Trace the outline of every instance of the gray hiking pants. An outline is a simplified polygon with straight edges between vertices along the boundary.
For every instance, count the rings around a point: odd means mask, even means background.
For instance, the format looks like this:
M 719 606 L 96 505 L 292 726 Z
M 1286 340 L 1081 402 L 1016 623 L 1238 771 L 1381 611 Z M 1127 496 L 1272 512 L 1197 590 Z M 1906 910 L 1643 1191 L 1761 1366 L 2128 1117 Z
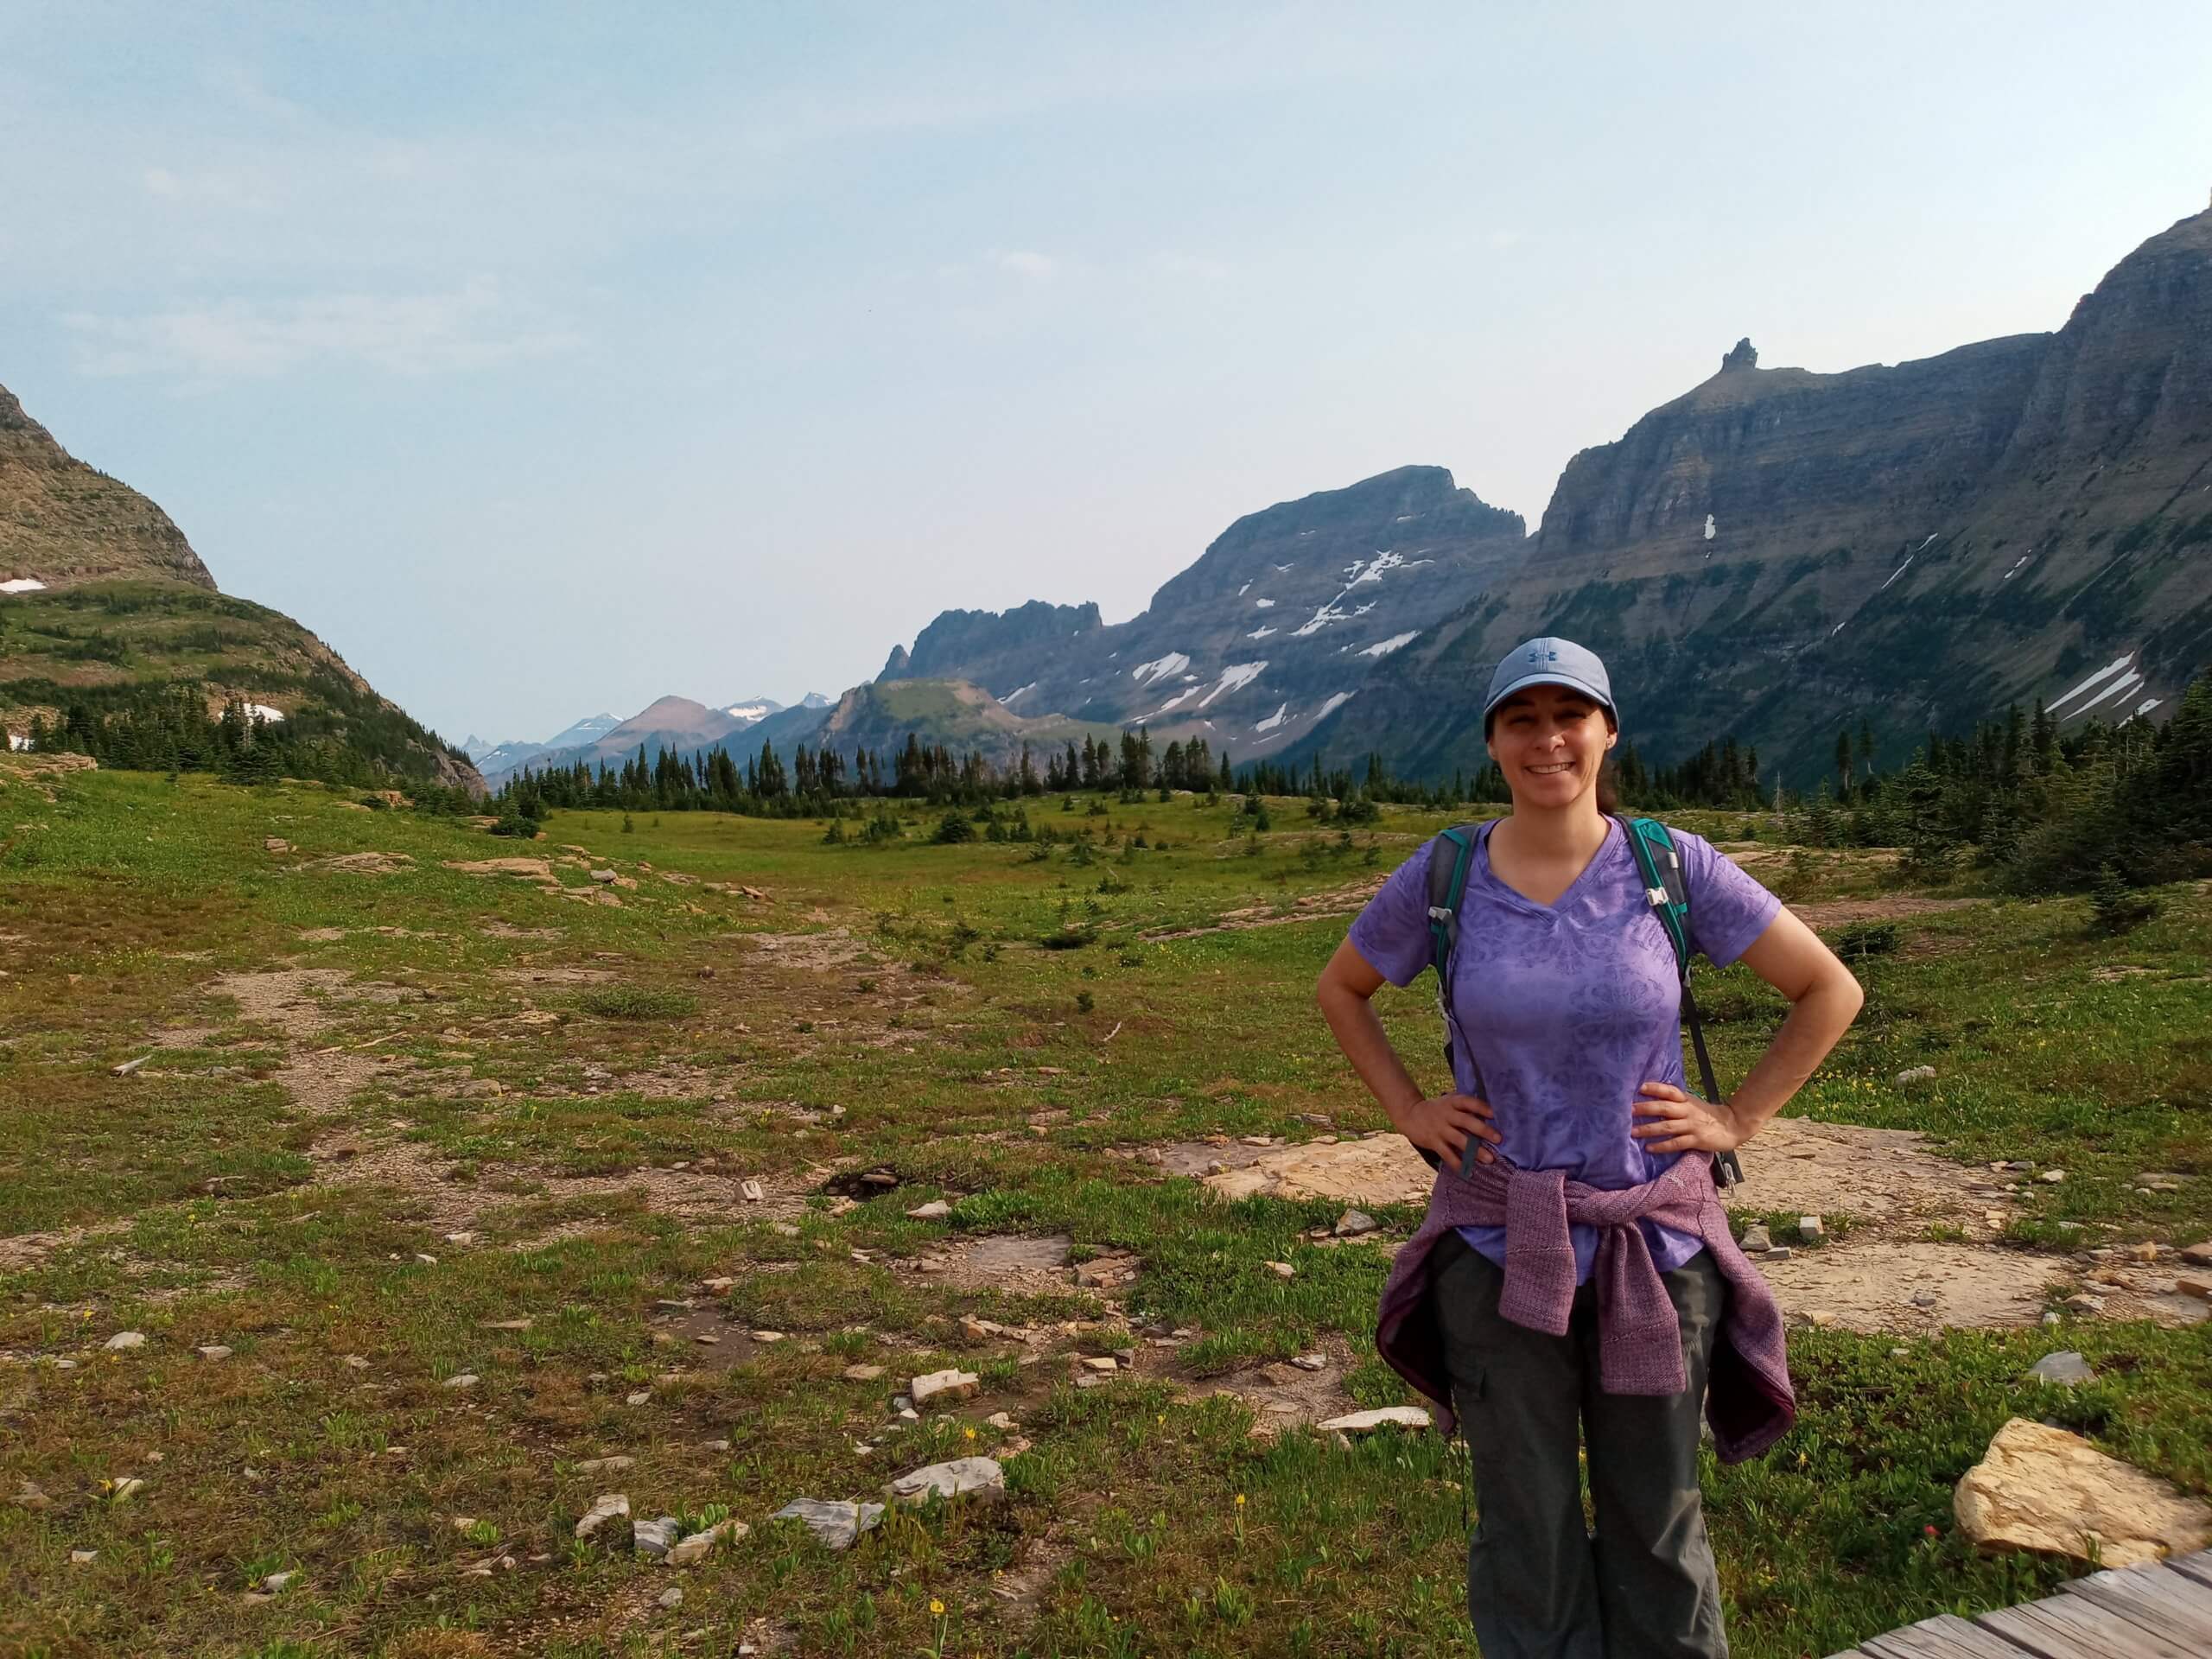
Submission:
M 1726 1292 L 1719 1273 L 1707 1253 L 1662 1277 L 1681 1320 L 1687 1389 L 1675 1396 L 1610 1395 L 1599 1389 L 1596 1298 L 1590 1284 L 1577 1288 L 1567 1334 L 1554 1338 L 1504 1319 L 1498 1312 L 1503 1271 L 1452 1233 L 1437 1244 L 1431 1285 L 1457 1412 L 1471 1451 L 1479 1517 L 1469 1545 L 1468 1605 L 1483 1659 L 1727 1659 L 1717 1576 L 1702 1517 L 1697 1458 L 1708 1363 Z M 1595 1530 L 1586 1529 L 1578 1463 L 1578 1425 L 1585 1440 Z

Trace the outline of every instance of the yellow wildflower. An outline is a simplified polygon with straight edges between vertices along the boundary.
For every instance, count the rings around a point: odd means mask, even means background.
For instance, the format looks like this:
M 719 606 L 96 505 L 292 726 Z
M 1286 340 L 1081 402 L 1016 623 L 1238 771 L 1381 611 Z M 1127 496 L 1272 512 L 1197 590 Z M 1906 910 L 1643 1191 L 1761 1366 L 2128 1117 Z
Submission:
M 932 1598 L 929 1605 L 930 1612 L 934 1616 L 942 1615 L 944 1611 L 944 1606 L 941 1600 Z
M 1235 1496 L 1235 1504 L 1241 1508 L 1246 1504 L 1246 1496 L 1241 1492 Z

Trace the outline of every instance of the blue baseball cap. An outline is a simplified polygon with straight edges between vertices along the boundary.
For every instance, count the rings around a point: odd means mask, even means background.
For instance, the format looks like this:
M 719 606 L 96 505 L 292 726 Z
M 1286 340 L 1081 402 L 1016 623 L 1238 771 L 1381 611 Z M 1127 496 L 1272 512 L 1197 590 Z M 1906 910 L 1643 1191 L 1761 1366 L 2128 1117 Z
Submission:
M 1510 696 L 1530 686 L 1543 684 L 1565 686 L 1588 695 L 1619 719 L 1605 667 L 1596 653 L 1574 642 L 1554 636 L 1530 639 L 1516 646 L 1501 660 L 1492 676 L 1483 712 L 1486 731 L 1490 715 Z

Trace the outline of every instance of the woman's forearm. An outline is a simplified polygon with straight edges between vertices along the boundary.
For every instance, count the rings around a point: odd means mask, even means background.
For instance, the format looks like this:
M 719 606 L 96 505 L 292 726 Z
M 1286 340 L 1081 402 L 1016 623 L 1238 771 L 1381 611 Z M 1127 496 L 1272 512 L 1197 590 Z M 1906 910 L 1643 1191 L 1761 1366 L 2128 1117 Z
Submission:
M 1353 1069 L 1385 1110 L 1394 1126 L 1403 1131 L 1404 1114 L 1426 1098 L 1391 1045 L 1369 999 L 1325 981 L 1316 990 L 1316 1002 Z
M 1792 1005 L 1791 1010 L 1768 1048 L 1727 1102 L 1745 1139 L 1754 1135 L 1796 1095 L 1837 1043 L 1863 1004 L 1864 991 L 1847 970 L 1824 976 Z

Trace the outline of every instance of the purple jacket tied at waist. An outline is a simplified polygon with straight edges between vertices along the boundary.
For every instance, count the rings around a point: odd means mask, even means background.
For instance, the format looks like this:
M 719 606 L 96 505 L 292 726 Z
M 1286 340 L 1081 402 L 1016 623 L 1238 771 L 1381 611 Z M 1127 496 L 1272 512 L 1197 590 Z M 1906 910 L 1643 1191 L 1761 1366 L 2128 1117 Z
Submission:
M 1569 1220 L 1601 1230 L 1592 1280 L 1599 1308 L 1601 1387 L 1609 1393 L 1668 1395 L 1685 1388 L 1679 1321 L 1636 1219 L 1642 1217 L 1700 1236 L 1726 1284 L 1727 1301 L 1710 1363 L 1706 1409 L 1720 1460 L 1731 1464 L 1764 1452 L 1789 1430 L 1796 1417 L 1781 1313 L 1769 1286 L 1737 1247 L 1704 1156 L 1684 1156 L 1649 1184 L 1605 1191 L 1567 1179 L 1562 1172 L 1477 1163 L 1469 1179 L 1447 1166 L 1439 1171 L 1424 1224 L 1398 1253 L 1382 1294 L 1376 1336 L 1377 1350 L 1395 1370 L 1440 1408 L 1443 1432 L 1452 1433 L 1455 1419 L 1440 1341 L 1429 1306 L 1429 1251 L 1452 1228 L 1503 1225 L 1508 1244 L 1500 1313 L 1517 1324 L 1556 1336 L 1567 1333 L 1577 1282 Z

